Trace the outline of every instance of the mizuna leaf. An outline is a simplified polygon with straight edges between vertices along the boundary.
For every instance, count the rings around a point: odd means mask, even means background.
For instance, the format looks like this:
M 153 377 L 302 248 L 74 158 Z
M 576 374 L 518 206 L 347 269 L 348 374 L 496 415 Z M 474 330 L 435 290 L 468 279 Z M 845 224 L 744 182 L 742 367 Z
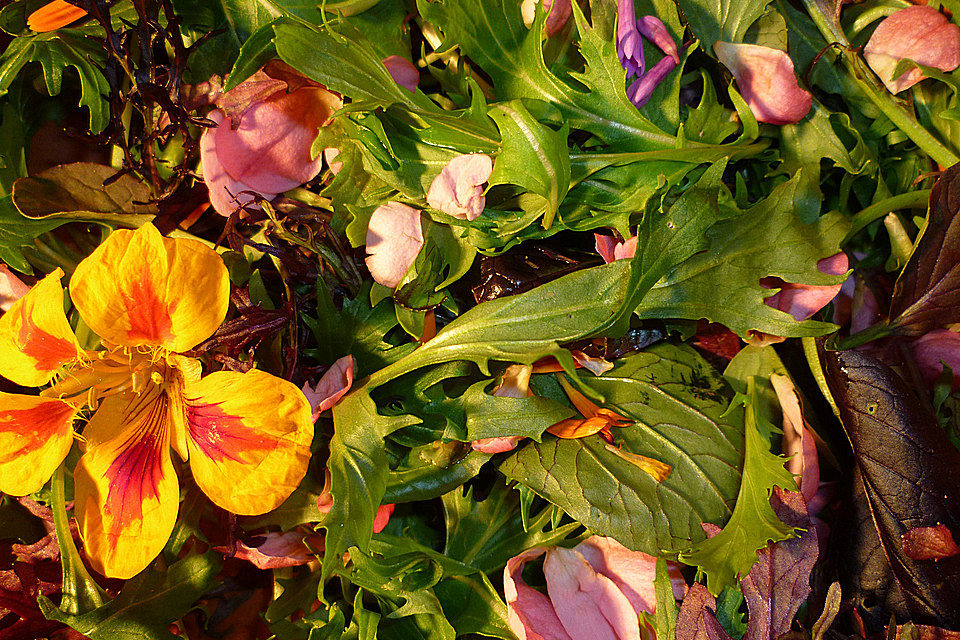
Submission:
M 769 0 L 749 2 L 740 2 L 736 0 L 680 0 L 679 5 L 687 18 L 695 36 L 700 40 L 702 48 L 708 53 L 713 54 L 713 44 L 718 40 L 738 43 L 743 42 L 743 38 L 747 30 L 764 12 Z
M 622 359 L 612 371 L 583 382 L 603 396 L 608 406 L 637 423 L 614 431 L 623 451 L 653 458 L 672 466 L 670 476 L 661 483 L 609 449 L 599 436 L 569 440 L 545 436 L 544 442 L 528 444 L 502 464 L 499 471 L 557 505 L 596 534 L 612 537 L 630 548 L 657 555 L 676 554 L 704 538 L 700 522 L 728 520 L 740 481 L 742 416 L 738 407 L 728 408 L 730 389 L 693 350 L 664 345 Z
M 783 466 L 784 459 L 770 452 L 770 438 L 774 428 L 764 417 L 754 382 L 752 377 L 748 382 L 747 394 L 738 396 L 745 409 L 745 438 L 743 448 L 743 472 L 735 507 L 729 520 L 718 534 L 681 553 L 681 561 L 698 566 L 706 572 L 708 589 L 717 595 L 725 585 L 735 585 L 738 576 L 745 576 L 757 560 L 757 551 L 767 545 L 768 541 L 788 539 L 794 528 L 780 520 L 770 505 L 770 495 L 774 486 L 789 490 L 797 487 L 793 477 Z
M 840 553 L 842 585 L 845 597 L 870 598 L 883 606 L 882 624 L 894 613 L 898 618 L 949 626 L 960 625 L 960 555 L 938 560 L 913 560 L 903 549 L 901 536 L 913 528 L 942 524 L 956 534 L 960 531 L 960 486 L 955 480 L 960 464 L 960 454 L 941 429 L 928 403 L 917 398 L 908 386 L 893 370 L 867 355 L 854 350 L 820 353 L 828 385 L 856 459 L 854 492 L 861 497 L 846 508 L 845 539 L 848 549 Z
M 960 321 L 960 214 L 960 165 L 954 165 L 941 175 L 931 192 L 927 220 L 910 256 L 895 285 L 890 312 L 891 324 L 898 334 L 914 336 Z

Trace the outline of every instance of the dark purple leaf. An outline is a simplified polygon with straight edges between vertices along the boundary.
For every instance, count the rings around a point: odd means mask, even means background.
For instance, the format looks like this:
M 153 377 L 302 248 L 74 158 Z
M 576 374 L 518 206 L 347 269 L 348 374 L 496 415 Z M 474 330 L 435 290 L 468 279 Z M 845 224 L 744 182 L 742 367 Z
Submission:
M 884 624 L 891 616 L 945 626 L 960 626 L 960 555 L 940 560 L 914 560 L 903 551 L 901 536 L 911 529 L 942 524 L 955 533 L 960 531 L 960 452 L 953 446 L 935 418 L 929 402 L 917 398 L 906 383 L 891 369 L 873 358 L 856 351 L 821 352 L 828 386 L 839 408 L 841 419 L 857 461 L 853 482 L 854 497 L 844 511 L 847 521 L 839 523 L 845 548 L 840 550 L 840 574 L 844 595 L 857 601 L 877 603 L 873 624 Z
M 778 517 L 786 523 L 807 530 L 797 537 L 772 544 L 758 552 L 758 560 L 740 584 L 749 610 L 749 617 L 745 640 L 774 640 L 790 630 L 797 611 L 810 593 L 810 576 L 819 554 L 818 531 L 810 522 L 802 495 L 797 492 L 784 492 L 776 488 L 771 500 Z
M 960 321 L 960 216 L 956 215 L 960 207 L 960 163 L 946 170 L 931 190 L 927 222 L 908 261 L 895 285 L 890 312 L 891 324 L 899 334 L 914 336 Z
M 676 622 L 676 640 L 731 640 L 730 636 L 723 629 L 716 616 L 716 602 L 714 597 L 703 584 L 694 583 L 685 596 L 679 611 Z
M 265 339 L 281 331 L 289 325 L 292 320 L 293 314 L 289 304 L 278 310 L 265 309 L 252 303 L 247 287 L 233 289 L 230 300 L 237 309 L 237 316 L 223 323 L 212 336 L 195 348 L 195 352 L 202 353 L 213 350 L 221 351 L 230 358 L 236 358 L 247 349 L 256 348 Z

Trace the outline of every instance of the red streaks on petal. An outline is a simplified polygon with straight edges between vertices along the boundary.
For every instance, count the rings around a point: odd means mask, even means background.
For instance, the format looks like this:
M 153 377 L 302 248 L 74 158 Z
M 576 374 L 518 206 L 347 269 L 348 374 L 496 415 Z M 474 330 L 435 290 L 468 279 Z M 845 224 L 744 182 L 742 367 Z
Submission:
M 65 424 L 69 424 L 76 410 L 71 405 L 61 402 L 48 402 L 27 409 L 0 410 L 0 432 L 16 435 L 19 448 L 3 452 L 0 456 L 0 463 L 7 462 L 21 456 L 35 451 L 43 446 L 49 438 L 57 436 Z
M 147 266 L 143 266 L 135 280 L 129 283 L 123 294 L 123 300 L 131 327 L 127 334 L 128 339 L 135 342 L 140 341 L 155 343 L 162 342 L 170 338 L 172 334 L 172 321 L 171 317 L 176 306 L 176 301 L 165 302 L 154 287 L 154 280 Z
M 186 412 L 190 438 L 203 454 L 215 461 L 229 460 L 235 462 L 243 462 L 242 456 L 243 452 L 269 450 L 279 446 L 280 442 L 254 430 L 246 426 L 241 417 L 227 413 L 221 408 L 220 403 L 204 403 L 194 399 L 187 399 Z
M 49 333 L 33 323 L 31 317 L 32 309 L 25 305 L 22 310 L 21 325 L 18 335 L 17 343 L 22 353 L 34 361 L 34 366 L 38 371 L 45 372 L 53 371 L 63 364 L 77 358 L 77 350 L 75 344 L 69 340 Z
M 137 428 L 133 429 L 127 439 L 120 447 L 116 457 L 104 474 L 110 486 L 104 509 L 105 514 L 111 516 L 116 524 L 115 529 L 127 529 L 133 522 L 142 520 L 144 501 L 158 499 L 160 485 L 163 478 L 163 460 L 164 448 L 168 446 L 167 427 L 169 400 L 166 394 L 145 394 L 135 399 L 126 413 L 129 421 L 138 423 Z M 115 548 L 118 538 L 111 538 L 111 545 Z

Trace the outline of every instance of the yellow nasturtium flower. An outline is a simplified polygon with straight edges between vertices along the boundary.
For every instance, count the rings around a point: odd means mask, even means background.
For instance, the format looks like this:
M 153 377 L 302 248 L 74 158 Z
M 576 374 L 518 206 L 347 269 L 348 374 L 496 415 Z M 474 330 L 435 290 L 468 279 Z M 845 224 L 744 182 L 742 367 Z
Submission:
M 47 276 L 0 318 L 0 374 L 18 384 L 32 387 L 54 382 L 38 396 L 0 393 L 0 491 L 19 496 L 39 490 L 65 458 L 73 442 L 73 421 L 85 406 L 96 410 L 81 434 L 85 450 L 75 470 L 75 506 L 80 532 L 90 561 L 101 574 L 127 579 L 145 568 L 160 552 L 174 528 L 179 503 L 179 487 L 170 449 L 190 465 L 196 484 L 220 507 L 237 514 L 256 515 L 277 507 L 297 486 L 307 470 L 313 429 L 309 402 L 293 384 L 262 371 L 216 372 L 201 378 L 199 361 L 181 354 L 210 336 L 226 317 L 230 287 L 225 266 L 217 254 L 197 241 L 165 238 L 149 223 L 136 231 L 118 230 L 78 266 L 70 281 L 70 296 L 86 325 L 102 338 L 102 350 L 84 351 L 74 336 L 64 312 L 60 269 Z

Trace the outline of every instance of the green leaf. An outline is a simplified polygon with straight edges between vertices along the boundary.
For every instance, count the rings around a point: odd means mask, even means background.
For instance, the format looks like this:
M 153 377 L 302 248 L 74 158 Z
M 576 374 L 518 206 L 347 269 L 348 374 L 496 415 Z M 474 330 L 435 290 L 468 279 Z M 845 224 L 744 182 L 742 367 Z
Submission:
M 822 335 L 833 330 L 835 325 L 810 320 L 798 323 L 789 314 L 775 310 L 763 303 L 763 299 L 776 291 L 760 287 L 760 279 L 769 276 L 779 277 L 788 282 L 821 285 L 840 284 L 846 277 L 826 275 L 817 269 L 817 262 L 838 252 L 848 225 L 847 219 L 835 212 L 824 215 L 815 224 L 805 225 L 794 214 L 793 205 L 800 180 L 800 175 L 775 187 L 767 198 L 737 216 L 725 218 L 711 227 L 704 236 L 709 249 L 686 260 L 660 280 L 644 298 L 636 312 L 642 318 L 685 319 L 696 320 L 704 318 L 723 324 L 742 336 L 753 330 L 788 337 Z
M 770 452 L 770 437 L 777 429 L 762 416 L 755 383 L 750 379 L 747 394 L 738 396 L 737 400 L 746 408 L 743 471 L 742 480 L 733 513 L 720 532 L 680 555 L 681 561 L 698 566 L 706 573 L 708 589 L 716 596 L 726 586 L 736 585 L 738 576 L 745 576 L 757 559 L 757 550 L 765 547 L 769 541 L 779 541 L 791 536 L 794 529 L 779 519 L 770 504 L 770 496 L 774 486 L 787 490 L 796 490 L 796 484 L 792 475 L 783 466 L 785 459 Z
M 712 55 L 714 42 L 719 41 L 742 43 L 748 29 L 764 12 L 770 0 L 759 0 L 748 2 L 743 2 L 736 0 L 677 0 L 695 36 L 699 39 L 704 50 Z
M 660 556 L 674 556 L 704 538 L 700 522 L 725 521 L 730 515 L 740 481 L 742 443 L 739 406 L 728 407 L 730 392 L 724 381 L 691 349 L 666 345 L 622 359 L 611 372 L 582 382 L 604 397 L 606 405 L 637 423 L 615 431 L 619 444 L 613 448 L 598 436 L 569 440 L 550 437 L 538 444 L 529 444 L 506 460 L 499 470 L 564 510 L 594 533 L 613 537 L 629 548 Z M 669 478 L 660 483 L 623 456 L 624 452 L 653 458 L 671 466 Z
M 556 131 L 538 122 L 520 101 L 496 104 L 489 112 L 501 132 L 502 150 L 497 157 L 494 171 L 489 180 L 489 185 L 516 184 L 546 199 L 546 209 L 542 223 L 544 228 L 550 228 L 559 206 L 570 186 L 570 162 L 567 140 L 569 129 L 565 126 Z
M 666 561 L 662 558 L 658 558 L 656 564 L 654 586 L 656 601 L 656 609 L 653 617 L 656 636 L 663 638 L 676 638 L 676 621 L 678 609 L 674 595 Z
M 64 614 L 46 597 L 40 596 L 38 600 L 41 610 L 47 618 L 61 622 L 94 640 L 173 640 L 178 638 L 168 631 L 169 624 L 181 618 L 201 595 L 213 586 L 220 564 L 214 554 L 188 556 L 171 565 L 165 570 L 153 568 L 144 571 L 125 583 L 117 597 L 102 606 L 81 615 Z
M 549 527 L 557 509 L 550 504 L 524 524 L 521 513 L 519 492 L 501 481 L 496 483 L 488 496 L 479 502 L 474 498 L 472 486 L 463 491 L 459 488 L 442 496 L 446 526 L 446 543 L 443 555 L 475 568 L 484 573 L 489 573 L 501 568 L 507 560 L 534 546 L 552 546 L 562 541 L 579 527 L 579 523 L 569 523 L 558 528 Z
M 79 106 L 88 108 L 90 128 L 93 133 L 104 131 L 109 119 L 109 106 L 105 98 L 110 92 L 110 86 L 101 69 L 105 62 L 105 49 L 101 43 L 76 29 L 61 29 L 45 33 L 38 33 L 16 37 L 7 47 L 0 58 L 0 96 L 6 94 L 14 80 L 18 77 L 25 66 L 35 61 L 41 64 L 46 91 L 52 97 L 60 94 L 64 70 L 74 68 L 78 74 L 81 93 Z

